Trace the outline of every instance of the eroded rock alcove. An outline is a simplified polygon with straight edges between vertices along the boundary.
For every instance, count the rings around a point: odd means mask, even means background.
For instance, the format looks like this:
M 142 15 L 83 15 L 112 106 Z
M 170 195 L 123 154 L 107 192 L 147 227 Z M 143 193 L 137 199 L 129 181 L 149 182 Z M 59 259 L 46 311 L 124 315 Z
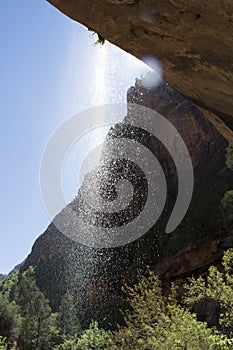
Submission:
M 164 79 L 174 88 L 183 94 L 203 109 L 205 115 L 232 144 L 233 142 L 233 74 L 232 70 L 233 62 L 233 2 L 229 0 L 214 0 L 210 1 L 190 0 L 77 0 L 70 1 L 61 0 L 49 0 L 49 2 L 71 18 L 81 23 L 116 45 L 142 60 L 145 55 L 152 55 L 161 61 L 164 73 Z

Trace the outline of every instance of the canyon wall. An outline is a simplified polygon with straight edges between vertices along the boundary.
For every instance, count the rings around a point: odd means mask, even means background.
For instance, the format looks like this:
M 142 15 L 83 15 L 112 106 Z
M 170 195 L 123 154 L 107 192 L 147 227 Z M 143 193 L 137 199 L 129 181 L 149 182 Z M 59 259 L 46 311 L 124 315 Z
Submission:
M 180 225 L 170 234 L 165 234 L 165 226 L 177 193 L 177 173 L 171 157 L 161 143 L 150 137 L 144 139 L 144 144 L 155 153 L 164 171 L 168 185 L 168 197 L 165 209 L 158 223 L 140 239 L 123 247 L 108 249 L 94 249 L 74 242 L 60 232 L 52 222 L 47 229 L 37 240 L 33 246 L 32 251 L 25 261 L 22 270 L 31 265 L 35 266 L 37 282 L 51 302 L 52 306 L 56 310 L 59 304 L 61 296 L 67 289 L 74 291 L 80 308 L 80 317 L 82 322 L 87 322 L 89 317 L 93 317 L 114 303 L 121 303 L 120 294 L 122 280 L 134 280 L 138 268 L 144 268 L 149 265 L 164 275 L 182 271 L 182 262 L 187 260 L 185 274 L 204 266 L 222 255 L 223 251 L 218 243 L 228 235 L 223 226 L 219 203 L 224 192 L 233 186 L 232 177 L 225 165 L 225 149 L 228 143 L 213 126 L 193 104 L 165 83 L 161 83 L 157 88 L 146 88 L 141 80 L 137 79 L 135 85 L 129 89 L 127 96 L 128 103 L 136 103 L 155 110 L 161 114 L 174 125 L 183 138 L 190 153 L 194 170 L 194 194 L 188 213 Z M 129 137 L 129 130 L 124 127 L 127 123 L 127 115 L 122 123 L 118 123 L 110 129 L 106 139 L 113 138 Z M 70 205 L 79 213 L 83 189 L 89 184 L 84 181 L 77 196 Z M 196 250 L 202 252 L 202 259 L 196 265 L 196 260 L 191 258 Z M 112 311 L 107 312 L 102 319 L 106 319 L 110 328 L 113 321 L 107 321 Z M 63 211 L 58 215 L 69 222 Z M 217 248 L 211 250 L 207 248 L 213 246 Z M 136 136 L 140 141 L 140 132 Z

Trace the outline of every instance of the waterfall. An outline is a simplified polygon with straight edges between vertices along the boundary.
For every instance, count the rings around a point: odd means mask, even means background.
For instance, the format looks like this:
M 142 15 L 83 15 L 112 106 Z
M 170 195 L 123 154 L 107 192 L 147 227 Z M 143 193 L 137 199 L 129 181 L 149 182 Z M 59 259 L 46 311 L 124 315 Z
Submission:
M 80 30 L 74 32 L 67 55 L 66 70 L 63 86 L 63 101 L 70 105 L 70 115 L 89 108 L 104 104 L 119 103 L 126 103 L 126 97 L 128 88 L 134 84 L 136 78 L 142 76 L 152 70 L 146 64 L 115 46 L 106 41 L 103 45 L 96 43 L 97 37 L 87 31 L 84 27 L 80 27 Z M 82 137 L 74 144 L 70 148 L 63 165 L 62 174 L 62 182 L 63 190 L 68 203 L 73 199 L 81 185 L 81 181 L 78 177 L 83 161 L 91 150 L 95 148 L 102 143 L 111 125 L 106 123 L 105 126 L 97 128 L 93 125 L 93 129 Z M 120 122 L 127 113 L 127 107 L 118 116 L 116 122 Z M 89 164 L 86 171 L 93 169 L 98 161 L 96 158 L 94 164 Z

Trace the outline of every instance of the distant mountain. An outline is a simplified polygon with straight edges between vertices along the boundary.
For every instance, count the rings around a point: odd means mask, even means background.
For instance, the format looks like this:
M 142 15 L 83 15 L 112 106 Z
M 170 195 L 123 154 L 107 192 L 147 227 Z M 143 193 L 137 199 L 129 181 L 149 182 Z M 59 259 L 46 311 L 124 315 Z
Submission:
M 0 281 L 2 281 L 5 277 L 5 275 L 4 274 L 0 274 Z

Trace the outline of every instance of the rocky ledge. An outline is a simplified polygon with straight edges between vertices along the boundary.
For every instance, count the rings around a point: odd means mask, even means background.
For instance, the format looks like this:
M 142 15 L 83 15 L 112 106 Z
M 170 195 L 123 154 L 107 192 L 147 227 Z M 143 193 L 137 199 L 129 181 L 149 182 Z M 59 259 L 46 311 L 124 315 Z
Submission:
M 229 0 L 214 0 L 210 1 L 192 0 L 78 0 L 71 1 L 60 0 L 49 0 L 49 2 L 71 18 L 81 23 L 116 45 L 140 59 L 148 55 L 158 58 L 162 63 L 165 80 L 174 88 L 183 94 L 203 109 L 205 115 L 232 144 L 233 142 L 233 74 L 232 70 L 233 64 L 233 2 Z

